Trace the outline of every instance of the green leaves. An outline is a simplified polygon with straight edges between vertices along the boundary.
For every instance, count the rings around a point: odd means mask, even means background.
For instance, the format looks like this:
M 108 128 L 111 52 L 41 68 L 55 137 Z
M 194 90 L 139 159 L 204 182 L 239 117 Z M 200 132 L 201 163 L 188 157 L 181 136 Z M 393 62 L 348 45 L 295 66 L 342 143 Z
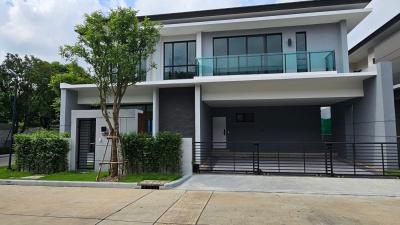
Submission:
M 130 8 L 120 8 L 112 10 L 108 13 L 97 11 L 85 16 L 84 24 L 76 25 L 75 30 L 78 35 L 78 41 L 73 45 L 66 45 L 60 48 L 60 52 L 62 56 L 68 59 L 73 60 L 78 58 L 82 59 L 92 67 L 94 74 L 93 78 L 99 91 L 99 101 L 103 116 L 112 135 L 119 136 L 119 113 L 122 100 L 128 87 L 141 80 L 143 76 L 146 72 L 154 67 L 154 63 L 150 62 L 150 56 L 155 51 L 155 47 L 160 35 L 159 34 L 161 26 L 147 19 L 139 21 L 136 15 L 136 11 Z M 112 162 L 116 162 L 118 153 L 116 146 L 116 140 L 113 140 L 111 151 Z M 118 174 L 118 168 L 115 164 L 110 167 L 110 174 L 113 178 Z M 111 98 L 113 113 L 110 115 L 106 105 L 110 103 Z M 149 68 L 143 66 L 145 60 L 149 60 L 146 64 L 151 65 Z
M 160 173 L 180 173 L 181 163 L 181 142 L 182 138 L 180 134 L 169 132 L 161 132 L 155 137 L 144 134 L 140 134 L 132 133 L 123 135 L 121 139 L 121 146 L 124 160 L 128 160 L 127 170 L 131 173 L 155 172 Z
M 66 171 L 68 163 L 67 160 L 67 154 L 69 151 L 69 145 L 67 140 L 65 140 L 63 136 L 55 132 L 47 131 L 39 131 L 32 134 L 20 134 L 15 136 L 15 143 L 13 147 L 16 157 L 16 167 L 18 171 L 25 171 L 40 174 L 46 174 Z
M 69 59 L 81 58 L 93 67 L 98 86 L 104 88 L 114 85 L 121 85 L 121 87 L 128 84 L 133 84 L 138 81 L 141 75 L 151 68 L 141 68 L 142 61 L 148 59 L 151 54 L 155 51 L 155 46 L 159 38 L 159 31 L 161 26 L 151 21 L 147 18 L 140 22 L 136 16 L 137 11 L 127 8 L 119 8 L 110 11 L 108 14 L 98 11 L 86 16 L 84 23 L 76 26 L 75 30 L 78 34 L 78 41 L 73 45 L 66 45 L 60 49 L 61 55 Z

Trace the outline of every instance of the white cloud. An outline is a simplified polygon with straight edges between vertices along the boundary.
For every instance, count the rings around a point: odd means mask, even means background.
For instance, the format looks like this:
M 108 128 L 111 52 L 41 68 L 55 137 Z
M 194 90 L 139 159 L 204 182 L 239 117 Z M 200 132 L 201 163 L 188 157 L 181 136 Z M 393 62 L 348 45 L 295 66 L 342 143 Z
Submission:
M 147 15 L 165 13 L 200 10 L 220 8 L 226 8 L 240 6 L 241 2 L 240 1 L 224 0 L 164 0 L 136 0 L 134 7 L 138 10 L 140 15 Z
M 27 54 L 31 54 L 46 60 L 62 60 L 58 54 L 58 49 L 61 45 L 74 43 L 76 36 L 74 30 L 74 26 L 82 22 L 84 14 L 92 12 L 95 10 L 104 10 L 120 6 L 125 7 L 127 2 L 132 6 L 139 10 L 141 15 L 175 12 L 235 7 L 245 5 L 249 5 L 275 3 L 290 2 L 300 0 L 134 0 L 33 0 L 0 0 L 0 62 L 7 52 L 17 53 L 22 55 Z M 397 0 L 373 0 L 369 6 L 375 11 L 355 29 L 349 36 L 349 46 L 352 46 L 383 24 L 395 15 L 400 12 L 400 5 Z
M 75 37 L 74 26 L 82 22 L 84 14 L 109 7 L 124 6 L 124 0 L 112 0 L 105 6 L 100 4 L 98 0 L 65 0 L 61 1 L 51 0 L 0 0 L 0 60 L 2 60 L 7 52 L 16 53 L 23 55 L 27 54 L 31 54 L 46 60 L 62 60 L 58 53 L 59 46 L 66 44 L 71 44 L 75 42 Z

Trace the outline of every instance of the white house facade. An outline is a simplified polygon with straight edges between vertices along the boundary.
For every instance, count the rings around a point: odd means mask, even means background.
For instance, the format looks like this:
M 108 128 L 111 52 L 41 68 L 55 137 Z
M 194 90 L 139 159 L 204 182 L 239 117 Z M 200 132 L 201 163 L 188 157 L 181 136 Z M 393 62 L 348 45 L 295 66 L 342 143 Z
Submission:
M 333 174 L 334 157 L 341 157 L 346 160 L 354 160 L 354 151 L 345 146 L 328 154 L 311 144 L 304 147 L 304 143 L 319 143 L 329 141 L 337 143 L 358 142 L 396 142 L 396 132 L 392 74 L 391 64 L 383 61 L 371 69 L 355 72 L 350 69 L 347 41 L 347 34 L 370 13 L 371 9 L 366 8 L 369 0 L 323 0 L 315 1 L 288 3 L 147 16 L 153 20 L 163 23 L 160 40 L 151 59 L 157 64 L 157 68 L 148 72 L 145 80 L 129 88 L 122 103 L 126 113 L 132 110 L 131 121 L 126 123 L 125 131 L 145 132 L 155 134 L 161 131 L 173 131 L 181 133 L 184 138 L 192 138 L 195 169 L 214 170 L 224 161 L 234 161 L 235 165 L 220 166 L 221 171 L 255 171 L 254 155 L 257 148 L 257 157 L 269 157 L 278 152 L 278 157 L 287 157 L 288 162 L 299 155 L 308 153 L 312 156 L 321 156 L 321 173 L 328 172 L 328 163 L 332 166 L 329 170 Z M 85 118 L 95 111 L 98 98 L 96 86 L 92 84 L 78 85 L 61 84 L 62 96 L 60 131 L 72 131 L 72 142 L 77 142 L 80 134 L 78 123 L 81 118 L 77 115 L 86 111 Z M 330 108 L 331 126 L 329 133 L 321 132 L 321 109 Z M 79 142 L 71 152 L 75 161 L 79 158 Z M 257 160 L 257 172 L 265 172 L 268 168 L 260 168 L 260 160 Z M 302 148 L 289 143 L 303 143 Z M 271 147 L 271 143 L 280 143 L 279 147 Z M 101 141 L 96 135 L 95 142 Z M 76 165 L 70 169 L 80 169 Z M 319 161 L 312 162 L 318 165 Z

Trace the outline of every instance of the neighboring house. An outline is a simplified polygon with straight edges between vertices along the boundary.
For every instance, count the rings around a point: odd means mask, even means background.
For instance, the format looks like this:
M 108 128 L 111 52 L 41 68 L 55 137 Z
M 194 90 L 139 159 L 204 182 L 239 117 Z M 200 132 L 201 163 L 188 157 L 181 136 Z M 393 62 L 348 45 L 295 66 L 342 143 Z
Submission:
M 398 14 L 355 46 L 349 51 L 350 57 L 351 69 L 353 72 L 360 71 L 376 70 L 376 65 L 382 62 L 392 62 L 393 83 L 393 87 L 395 98 L 396 117 L 397 127 L 397 133 L 400 133 L 400 14 Z M 390 87 L 385 87 L 389 90 L 390 90 Z
M 306 174 L 306 156 L 316 157 L 315 166 L 322 170 L 316 173 L 333 173 L 334 157 L 339 156 L 344 160 L 354 160 L 355 151 L 350 153 L 349 147 L 335 148 L 335 152 L 328 154 L 325 148 L 318 144 L 307 146 L 303 143 L 320 143 L 323 138 L 336 142 L 384 142 L 395 141 L 396 131 L 394 119 L 393 92 L 387 91 L 393 86 L 390 63 L 379 63 L 376 68 L 363 72 L 350 72 L 347 39 L 347 34 L 372 11 L 366 7 L 370 0 L 322 0 L 178 13 L 147 16 L 153 20 L 162 22 L 161 38 L 151 59 L 159 66 L 147 74 L 146 80 L 129 88 L 123 101 L 123 108 L 141 110 L 138 116 L 132 115 L 142 127 L 134 127 L 136 123 L 126 124 L 130 129 L 145 132 L 150 130 L 154 134 L 160 131 L 177 131 L 187 138 L 192 138 L 194 143 L 194 163 L 198 169 L 213 170 L 222 159 L 234 163 L 220 170 L 235 171 L 254 171 L 257 157 L 257 171 L 265 170 L 260 167 L 260 151 L 265 151 L 261 143 L 287 143 L 270 149 L 263 157 L 277 154 L 279 171 L 282 157 L 295 158 L 302 155 L 301 164 Z M 90 118 L 92 105 L 99 101 L 95 85 L 77 85 L 61 84 L 62 97 L 60 131 L 72 131 L 73 152 L 71 158 L 79 161 L 80 145 L 77 141 L 80 133 L 74 110 L 85 110 Z M 332 131 L 328 138 L 321 134 L 321 108 L 331 108 Z M 100 134 L 98 125 L 92 140 L 98 142 Z M 373 155 L 381 155 L 378 149 Z M 255 142 L 258 148 L 255 156 Z M 70 169 L 80 169 L 74 166 Z

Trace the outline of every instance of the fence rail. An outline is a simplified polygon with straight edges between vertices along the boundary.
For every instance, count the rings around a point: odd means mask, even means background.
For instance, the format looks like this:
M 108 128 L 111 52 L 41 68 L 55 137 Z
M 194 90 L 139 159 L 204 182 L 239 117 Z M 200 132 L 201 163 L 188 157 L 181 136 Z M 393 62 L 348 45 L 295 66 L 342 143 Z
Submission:
M 195 167 L 195 172 L 224 172 L 237 173 L 260 174 L 258 175 L 275 173 L 284 174 L 314 174 L 330 176 L 393 176 L 396 170 L 400 169 L 399 158 L 400 153 L 398 143 L 394 142 L 366 143 L 330 142 L 296 142 L 290 143 L 252 142 L 193 142 L 193 160 Z

